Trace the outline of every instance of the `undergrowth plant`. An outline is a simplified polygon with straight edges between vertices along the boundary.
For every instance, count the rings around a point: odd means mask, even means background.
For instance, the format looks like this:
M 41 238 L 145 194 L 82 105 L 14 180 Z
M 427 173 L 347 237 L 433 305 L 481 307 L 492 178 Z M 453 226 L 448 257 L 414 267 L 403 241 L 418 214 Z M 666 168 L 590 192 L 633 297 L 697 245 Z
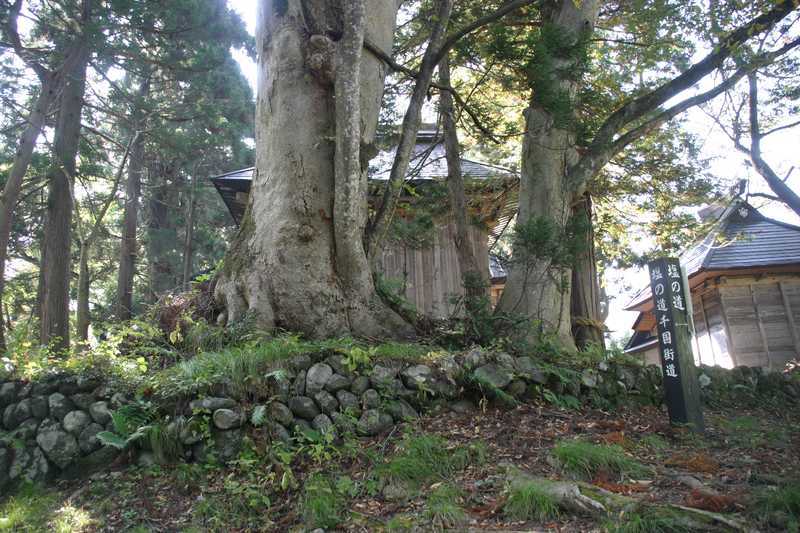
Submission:
M 305 482 L 302 504 L 304 520 L 311 529 L 316 528 L 330 529 L 335 527 L 341 522 L 346 501 L 345 497 L 337 491 L 335 486 L 329 478 L 320 473 L 314 473 Z
M 541 522 L 557 518 L 560 514 L 558 504 L 554 497 L 542 486 L 543 481 L 520 480 L 511 484 L 507 490 L 507 498 L 503 508 L 505 514 L 514 520 L 519 520 L 523 521 L 534 520 Z
M 574 476 L 589 479 L 593 478 L 601 471 L 619 476 L 634 475 L 646 475 L 650 472 L 646 467 L 628 456 L 620 445 L 600 445 L 578 440 L 560 441 L 553 449 L 553 454 L 563 469 Z
M 434 480 L 443 481 L 451 479 L 454 474 L 471 464 L 479 464 L 485 461 L 487 454 L 485 444 L 477 443 L 466 446 L 449 446 L 447 440 L 434 435 L 422 434 L 420 435 L 406 435 L 400 445 L 400 452 L 390 460 L 377 468 L 378 475 L 386 479 L 403 482 L 413 487 L 418 487 L 424 483 Z
M 431 525 L 434 530 L 439 531 L 461 527 L 466 524 L 468 517 L 460 503 L 463 496 L 462 491 L 450 484 L 445 483 L 433 489 L 426 499 L 426 509 L 424 515 Z
M 604 524 L 604 530 L 610 533 L 690 533 L 697 530 L 687 524 L 685 518 L 676 512 L 668 508 L 647 506 L 624 512 Z
M 761 519 L 767 518 L 772 522 L 781 523 L 789 533 L 798 533 L 800 530 L 800 482 L 792 482 L 776 488 L 763 490 L 757 495 L 754 508 Z

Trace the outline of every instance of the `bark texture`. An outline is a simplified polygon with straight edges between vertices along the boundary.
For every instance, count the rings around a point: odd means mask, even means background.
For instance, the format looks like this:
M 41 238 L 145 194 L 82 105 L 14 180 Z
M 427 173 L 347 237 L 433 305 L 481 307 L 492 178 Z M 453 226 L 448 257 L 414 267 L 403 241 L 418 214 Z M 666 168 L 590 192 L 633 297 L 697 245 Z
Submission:
M 42 269 L 43 289 L 41 308 L 41 344 L 50 345 L 56 352 L 69 348 L 69 292 L 71 277 L 72 212 L 73 208 L 72 191 L 81 126 L 81 117 L 88 59 L 88 44 L 82 39 L 80 58 L 66 75 L 64 83 L 54 136 L 53 152 L 53 162 L 48 175 L 48 198 L 45 215 Z
M 257 44 L 259 56 L 259 85 L 256 116 L 256 166 L 248 206 L 239 232 L 228 253 L 215 293 L 226 309 L 228 322 L 237 320 L 248 311 L 256 314 L 263 326 L 288 328 L 315 337 L 349 334 L 376 336 L 410 332 L 409 326 L 376 300 L 361 238 L 366 206 L 366 157 L 360 156 L 357 182 L 352 158 L 342 161 L 341 182 L 336 178 L 335 159 L 337 144 L 353 156 L 353 131 L 337 131 L 336 106 L 353 106 L 352 95 L 344 80 L 337 80 L 336 66 L 354 58 L 353 46 L 340 47 L 340 39 L 351 45 L 359 37 L 342 28 L 344 14 L 339 2 L 286 0 L 278 2 L 263 1 L 259 5 Z M 383 63 L 370 55 L 359 56 L 360 153 L 373 144 L 385 73 Z M 395 0 L 371 1 L 364 17 L 365 36 L 384 50 L 390 51 L 397 7 Z M 337 215 L 350 221 L 335 230 Z M 340 102 L 334 101 L 335 87 L 344 92 Z
M 583 348 L 592 343 L 604 346 L 604 323 L 605 317 L 601 311 L 601 295 L 595 250 L 594 232 L 592 222 L 592 204 L 590 195 L 586 194 L 573 206 L 573 217 L 585 218 L 587 224 L 586 231 L 580 236 L 581 247 L 584 251 L 577 259 L 575 266 L 572 272 L 571 297 L 571 315 L 573 336 L 578 347 Z
M 466 195 L 461 167 L 460 150 L 456 127 L 455 110 L 451 93 L 443 90 L 440 96 L 440 112 L 444 136 L 445 152 L 448 170 L 447 182 L 449 198 L 456 228 L 455 243 L 466 300 L 467 311 L 471 310 L 469 306 L 478 305 L 481 298 L 486 296 L 488 284 L 486 269 L 480 269 L 478 258 L 469 235 L 469 226 Z M 451 86 L 449 60 L 446 56 L 439 64 L 439 80 L 442 86 Z
M 578 161 L 575 143 L 574 115 L 572 110 L 556 109 L 558 101 L 573 101 L 581 79 L 576 73 L 582 58 L 575 50 L 579 42 L 594 25 L 597 13 L 597 2 L 587 0 L 577 6 L 571 1 L 557 3 L 549 2 L 542 6 L 543 30 L 536 52 L 539 66 L 530 105 L 525 114 L 527 132 L 523 141 L 518 224 L 540 217 L 553 221 L 558 228 L 565 228 L 571 214 L 576 190 L 567 180 L 568 169 Z M 544 259 L 531 265 L 518 262 L 511 266 L 506 285 L 498 306 L 501 311 L 523 315 L 535 320 L 542 330 L 555 333 L 566 347 L 574 347 L 570 317 L 570 272 L 551 272 L 550 261 Z
M 131 149 L 125 191 L 122 237 L 120 247 L 120 255 L 117 285 L 117 299 L 115 309 L 115 316 L 120 320 L 127 320 L 131 318 L 133 303 L 133 285 L 138 247 L 137 239 L 139 200 L 144 169 L 145 145 L 145 136 L 140 134 L 136 138 Z M 141 108 L 137 107 L 133 117 L 133 128 L 140 132 L 145 126 L 145 121 Z M 149 93 L 150 81 L 147 77 L 140 86 L 139 96 L 143 98 Z
M 169 182 L 169 177 L 175 173 L 175 166 L 171 162 L 155 161 L 149 171 L 149 192 L 147 234 L 148 259 L 149 301 L 154 302 L 163 294 L 177 287 L 179 280 L 176 270 L 177 266 L 172 255 L 175 245 L 178 240 L 175 222 L 171 216 L 169 206 L 177 203 L 175 188 Z

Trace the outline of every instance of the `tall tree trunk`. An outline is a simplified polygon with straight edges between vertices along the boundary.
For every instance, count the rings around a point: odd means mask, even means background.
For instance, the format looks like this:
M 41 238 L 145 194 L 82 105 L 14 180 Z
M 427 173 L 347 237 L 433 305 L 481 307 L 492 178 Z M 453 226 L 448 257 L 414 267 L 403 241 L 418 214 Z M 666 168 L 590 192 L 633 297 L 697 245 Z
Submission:
M 190 189 L 190 195 L 186 223 L 183 253 L 182 283 L 184 290 L 188 290 L 190 285 L 193 261 L 193 246 L 194 220 L 196 204 L 197 171 L 200 165 L 196 165 Z
M 480 262 L 470 238 L 466 196 L 460 160 L 460 150 L 456 127 L 455 112 L 451 93 L 443 90 L 440 95 L 440 113 L 443 127 L 445 151 L 448 170 L 447 182 L 450 204 L 455 222 L 456 232 L 454 239 L 457 252 L 462 281 L 465 291 L 467 312 L 471 311 L 472 306 L 480 305 L 480 300 L 486 296 L 488 284 L 487 269 L 480 268 Z M 449 58 L 447 55 L 439 64 L 439 78 L 441 85 L 450 87 L 450 75 Z M 487 258 L 482 258 L 484 263 Z
M 523 141 L 521 178 L 517 224 L 522 227 L 529 223 L 541 221 L 551 224 L 558 230 L 564 230 L 571 216 L 576 190 L 568 181 L 566 172 L 579 160 L 575 148 L 575 119 L 573 103 L 580 80 L 581 44 L 593 26 L 597 15 L 597 1 L 586 0 L 578 6 L 571 1 L 558 2 L 548 1 L 542 4 L 542 26 L 532 68 L 533 93 L 526 114 L 526 134 Z M 565 347 L 574 348 L 570 316 L 570 288 L 571 274 L 569 268 L 552 269 L 552 260 L 546 257 L 520 261 L 523 251 L 517 248 L 503 294 L 498 305 L 499 310 L 523 315 L 535 321 L 541 330 L 556 334 Z M 537 333 L 534 328 L 528 335 L 532 341 Z M 554 238 L 561 238 L 557 231 Z
M 259 85 L 256 115 L 256 168 L 246 211 L 240 229 L 226 257 L 217 287 L 217 296 L 225 306 L 229 323 L 238 319 L 247 311 L 255 312 L 263 326 L 293 329 L 314 337 L 355 334 L 375 336 L 411 332 L 409 326 L 376 300 L 370 277 L 365 274 L 366 254 L 357 242 L 341 242 L 354 228 L 341 227 L 333 217 L 345 217 L 358 227 L 366 215 L 358 212 L 366 209 L 366 157 L 360 157 L 361 171 L 358 184 L 354 183 L 353 160 L 342 160 L 335 166 L 336 147 L 353 153 L 353 144 L 341 135 L 349 133 L 337 130 L 336 107 L 353 104 L 350 91 L 334 99 L 335 89 L 348 85 L 334 79 L 334 64 L 352 73 L 339 53 L 353 55 L 352 42 L 358 35 L 347 35 L 342 50 L 330 39 L 343 35 L 341 2 L 289 0 L 281 2 L 259 2 L 257 37 L 259 56 Z M 366 53 L 359 60 L 360 147 L 373 145 L 385 74 L 383 63 Z M 390 50 L 398 4 L 393 0 L 371 0 L 365 19 L 366 38 L 383 50 Z M 353 291 L 353 279 L 366 284 Z M 335 167 L 340 165 L 343 171 L 337 180 Z M 336 249 L 339 241 L 346 249 Z
M 41 344 L 49 345 L 57 352 L 69 349 L 69 292 L 71 277 L 70 267 L 72 234 L 72 188 L 81 128 L 81 116 L 88 58 L 87 43 L 83 40 L 75 45 L 83 48 L 80 59 L 70 71 L 66 72 L 54 137 L 52 166 L 48 174 L 48 199 L 45 216 L 44 237 L 44 253 L 42 265 L 43 289 L 41 313 Z
M 604 317 L 601 311 L 601 297 L 595 252 L 594 235 L 592 220 L 592 201 L 588 192 L 573 208 L 573 217 L 585 219 L 585 231 L 579 236 L 583 252 L 578 257 L 572 273 L 571 300 L 572 326 L 573 336 L 578 347 L 583 348 L 592 343 L 604 346 Z
M 17 150 L 0 198 L 0 302 L 2 302 L 5 286 L 5 268 L 14 210 L 21 190 L 23 178 L 30 164 L 35 146 L 48 113 L 56 99 L 60 77 L 52 73 L 46 73 L 43 79 L 41 90 L 27 119 L 27 124 L 21 136 Z M 0 351 L 4 351 L 6 346 L 4 324 L 0 323 Z
M 80 220 L 80 216 L 76 217 L 76 227 L 80 244 L 79 261 L 78 291 L 76 321 L 77 338 L 79 342 L 85 343 L 88 339 L 88 332 L 91 318 L 89 301 L 90 293 L 90 283 L 89 256 L 92 246 L 102 230 L 105 217 L 111 205 L 116 200 L 116 196 L 132 146 L 136 143 L 140 135 L 139 131 L 135 132 L 128 143 L 119 166 L 115 174 L 113 185 L 96 218 L 88 234 L 84 233 Z
M 117 299 L 115 307 L 115 315 L 118 320 L 127 320 L 131 318 L 133 305 L 133 285 L 138 247 L 137 242 L 138 216 L 142 177 L 144 169 L 145 145 L 145 136 L 139 134 L 131 150 L 126 184 L 122 234 L 117 285 Z M 146 77 L 141 83 L 139 90 L 139 99 L 133 114 L 132 127 L 137 131 L 142 131 L 146 125 L 140 100 L 148 96 L 150 85 L 150 78 Z
M 156 162 L 149 175 L 149 200 L 147 233 L 150 295 L 149 300 L 153 302 L 166 292 L 176 288 L 178 282 L 176 268 L 174 261 L 173 252 L 177 239 L 177 232 L 174 220 L 170 215 L 170 207 L 174 198 L 174 189 L 168 182 L 168 177 L 174 170 L 176 166 L 172 163 Z

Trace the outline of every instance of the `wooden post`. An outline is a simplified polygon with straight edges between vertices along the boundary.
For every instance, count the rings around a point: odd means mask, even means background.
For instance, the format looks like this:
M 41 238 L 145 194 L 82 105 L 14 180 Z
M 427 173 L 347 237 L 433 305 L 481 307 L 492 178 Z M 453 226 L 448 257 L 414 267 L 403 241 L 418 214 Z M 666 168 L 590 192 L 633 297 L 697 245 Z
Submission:
M 712 358 L 715 366 L 717 364 L 717 355 L 714 346 L 713 338 L 711 334 L 710 327 L 706 312 L 702 292 L 699 296 L 699 301 L 705 330 L 708 338 L 709 344 L 712 354 Z M 701 364 L 702 362 L 702 355 L 701 357 Z
M 754 311 L 760 334 L 764 351 L 767 359 L 767 366 L 770 371 L 773 367 L 768 344 L 768 340 L 763 322 L 759 310 L 753 285 L 751 282 L 748 286 Z
M 783 282 L 778 283 L 782 298 L 784 308 L 792 337 L 794 343 L 796 356 L 800 356 L 800 341 L 791 307 Z
M 687 302 L 688 286 L 680 268 L 679 260 L 673 258 L 660 258 L 648 263 L 656 319 L 666 401 L 671 423 L 688 425 L 694 432 L 704 432 L 704 425 L 700 401 L 698 380 L 691 346 L 693 329 L 688 311 L 690 307 Z

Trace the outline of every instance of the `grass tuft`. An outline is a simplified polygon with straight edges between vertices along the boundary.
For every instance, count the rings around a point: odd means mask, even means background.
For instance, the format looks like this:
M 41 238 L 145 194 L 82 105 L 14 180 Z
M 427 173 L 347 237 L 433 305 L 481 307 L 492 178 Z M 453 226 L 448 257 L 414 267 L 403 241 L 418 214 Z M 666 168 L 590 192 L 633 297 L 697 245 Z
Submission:
M 504 506 L 504 513 L 514 520 L 529 520 L 544 521 L 558 518 L 559 510 L 557 501 L 540 483 L 533 481 L 521 481 L 511 485 L 508 490 L 508 497 Z
M 795 533 L 800 532 L 800 482 L 793 482 L 778 488 L 761 492 L 756 499 L 756 504 L 754 508 L 758 510 L 758 514 L 762 516 L 767 516 L 785 522 L 786 530 Z
M 453 529 L 464 525 L 467 521 L 467 514 L 458 502 L 463 496 L 461 491 L 453 486 L 448 484 L 444 484 L 435 488 L 430 494 L 427 499 L 426 511 L 424 517 L 428 519 L 435 530 Z
M 650 507 L 633 512 L 622 513 L 616 520 L 607 522 L 604 529 L 609 533 L 689 533 L 695 530 L 684 522 L 679 515 L 673 511 L 663 508 L 654 508 Z
M 480 464 L 486 457 L 486 447 L 481 442 L 467 446 L 448 447 L 448 442 L 443 438 L 433 435 L 422 434 L 422 435 L 407 435 L 402 442 L 402 451 L 387 463 L 378 468 L 378 473 L 383 477 L 407 483 L 417 487 L 423 483 L 435 479 L 444 480 L 448 479 L 455 473 L 472 464 Z
M 344 499 L 335 489 L 330 480 L 320 474 L 314 474 L 307 479 L 305 483 L 303 501 L 303 511 L 305 521 L 310 528 L 319 528 L 330 529 L 335 527 L 342 521 L 342 514 L 345 504 Z
M 599 445 L 577 440 L 559 442 L 553 450 L 553 454 L 559 462 L 565 471 L 575 476 L 590 479 L 596 476 L 601 470 L 610 474 L 625 475 L 646 475 L 649 471 L 645 466 L 627 456 L 620 445 Z

